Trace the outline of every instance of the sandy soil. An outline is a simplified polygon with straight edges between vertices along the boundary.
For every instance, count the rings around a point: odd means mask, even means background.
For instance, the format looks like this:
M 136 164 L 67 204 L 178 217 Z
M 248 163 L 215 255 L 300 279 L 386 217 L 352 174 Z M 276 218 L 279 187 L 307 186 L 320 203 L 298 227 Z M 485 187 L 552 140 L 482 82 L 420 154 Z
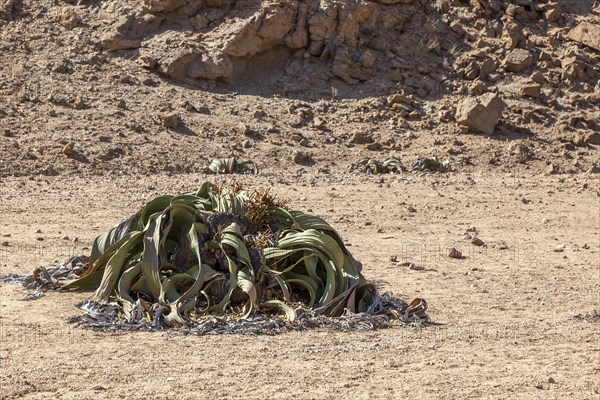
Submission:
M 510 174 L 487 173 L 432 175 L 362 176 L 334 169 L 331 173 L 303 173 L 302 168 L 237 178 L 248 186 L 268 186 L 289 201 L 290 206 L 323 216 L 340 231 L 355 256 L 364 263 L 367 278 L 380 281 L 382 289 L 405 298 L 422 297 L 428 300 L 434 325 L 423 328 L 403 328 L 351 333 L 303 332 L 272 336 L 180 336 L 170 333 L 95 333 L 68 325 L 64 318 L 78 313 L 72 306 L 88 293 L 49 293 L 39 301 L 18 301 L 27 293 L 17 285 L 0 285 L 0 397 L 5 399 L 224 398 L 330 399 L 349 398 L 498 398 L 591 399 L 600 396 L 599 374 L 600 284 L 600 196 L 598 175 L 543 176 L 519 169 Z M 48 265 L 72 255 L 87 253 L 92 239 L 159 193 L 175 193 L 195 187 L 206 176 L 192 174 L 171 176 L 157 175 L 140 179 L 124 177 L 87 179 L 76 176 L 6 178 L 0 181 L 1 215 L 0 275 L 30 272 L 36 265 Z M 463 235 L 473 226 L 487 245 L 476 248 Z M 467 258 L 458 261 L 446 257 L 448 247 L 458 247 Z M 403 260 L 424 264 L 425 271 L 415 271 L 399 265 Z M 587 314 L 596 318 L 575 318 Z

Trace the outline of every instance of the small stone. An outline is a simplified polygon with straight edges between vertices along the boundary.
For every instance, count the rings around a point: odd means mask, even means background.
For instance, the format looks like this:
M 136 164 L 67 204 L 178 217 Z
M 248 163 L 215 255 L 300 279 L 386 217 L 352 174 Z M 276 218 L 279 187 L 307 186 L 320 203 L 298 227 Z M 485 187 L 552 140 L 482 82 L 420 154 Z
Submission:
M 461 125 L 469 127 L 470 130 L 484 133 L 489 135 L 493 134 L 495 127 L 505 108 L 506 104 L 503 100 L 494 93 L 488 93 L 476 98 L 468 98 L 464 100 L 458 108 L 456 114 L 456 121 Z
M 451 248 L 448 254 L 448 256 L 449 258 L 460 259 L 463 257 L 461 252 L 455 248 Z
M 557 165 L 553 164 L 549 164 L 546 168 L 546 173 L 550 175 L 556 174 L 559 172 L 559 168 Z
M 556 383 L 555 379 L 554 378 L 550 376 L 547 381 L 548 383 L 552 384 Z
M 600 145 L 600 133 L 598 132 L 593 132 L 586 136 L 584 140 L 586 142 L 585 143 L 589 144 Z
M 40 229 L 38 229 L 34 232 L 37 233 L 42 233 L 42 230 Z
M 87 105 L 84 99 L 80 97 L 77 97 L 73 103 L 73 107 L 78 110 L 79 110 L 83 109 L 87 107 Z
M 250 127 L 246 124 L 244 123 L 239 123 L 236 130 L 237 130 L 238 133 L 245 135 L 250 135 L 252 131 Z
M 537 383 L 533 386 L 537 389 L 543 389 L 543 384 L 539 382 Z
M 505 67 L 508 71 L 517 73 L 522 71 L 528 68 L 533 65 L 533 60 L 532 56 L 530 52 L 524 49 L 516 48 L 511 51 L 507 56 L 504 62 Z
M 536 98 L 540 98 L 542 86 L 540 84 L 533 82 L 529 83 L 525 83 L 521 88 L 521 93 L 525 96 Z
M 535 71 L 531 76 L 531 80 L 541 85 L 543 85 L 546 81 L 546 80 L 544 76 L 540 71 Z
M 564 252 L 566 246 L 564 245 L 566 244 L 563 244 L 556 246 L 553 251 L 556 252 Z
M 388 97 L 388 102 L 391 104 L 398 104 L 402 103 L 403 104 L 411 104 L 412 100 L 406 95 L 401 93 L 396 93 Z
M 167 114 L 162 114 L 160 117 L 161 123 L 163 127 L 175 129 L 179 126 L 180 122 L 180 118 L 178 114 L 174 113 L 169 113 Z
M 63 147 L 62 152 L 63 154 L 67 156 L 71 156 L 73 154 L 74 150 L 74 142 L 69 142 Z
M 476 227 L 470 227 L 466 229 L 466 232 L 477 232 L 477 231 Z
M 117 106 L 118 108 L 122 109 L 126 109 L 126 102 L 122 99 L 118 101 Z
M 5 234 L 3 234 L 2 237 L 9 237 L 13 236 L 9 233 Z
M 313 126 L 316 128 L 321 129 L 325 127 L 325 122 L 322 118 L 316 117 L 313 120 Z
M 70 238 L 66 235 L 62 237 L 62 240 L 70 240 Z
M 585 137 L 583 134 L 577 133 L 573 139 L 573 144 L 576 146 L 584 146 L 585 144 Z
M 44 241 L 44 238 L 42 237 L 37 237 L 36 240 L 39 241 Z
M 255 110 L 253 114 L 253 117 L 256 119 L 264 119 L 268 117 L 268 114 L 263 110 Z
M 142 84 L 143 84 L 147 86 L 154 86 L 158 85 L 158 82 L 151 78 L 152 77 L 147 77 L 142 80 Z
M 469 93 L 474 96 L 479 96 L 487 92 L 488 88 L 483 82 L 479 81 L 474 81 L 469 87 Z
M 293 162 L 297 164 L 306 164 L 312 161 L 312 158 L 307 154 L 301 151 L 295 151 L 293 154 Z
M 463 72 L 464 72 L 464 77 L 467 79 L 472 80 L 476 79 L 479 75 L 480 73 L 480 69 L 479 65 L 475 62 L 471 62 L 465 69 Z
M 298 133 L 295 133 L 290 136 L 290 139 L 295 142 L 299 142 L 302 141 L 303 137 L 302 135 Z
M 365 144 L 372 143 L 375 141 L 374 140 L 370 134 L 363 132 L 356 132 L 352 137 L 350 141 L 350 143 L 357 144 Z
M 522 143 L 515 142 L 508 144 L 508 150 L 510 154 L 514 156 L 515 160 L 520 163 L 524 163 L 529 160 L 532 153 L 531 149 L 526 145 Z
M 3 241 L 2 244 L 2 246 L 9 246 L 9 242 L 7 241 Z
M 545 51 L 541 51 L 538 59 L 540 60 L 538 61 L 546 61 L 548 62 L 552 60 L 553 58 L 551 54 Z
M 367 149 L 373 151 L 379 151 L 382 149 L 382 145 L 380 143 L 376 142 L 375 143 L 371 143 L 366 146 Z
M 471 243 L 476 246 L 481 246 L 485 244 L 483 240 L 476 236 L 472 238 Z
M 480 67 L 479 77 L 481 80 L 485 80 L 492 74 L 496 71 L 496 64 L 492 59 L 488 58 L 482 62 L 482 63 Z
M 69 30 L 74 29 L 77 25 L 79 21 L 78 15 L 74 10 L 70 9 L 65 9 L 58 12 L 56 16 L 58 22 L 64 27 Z
M 451 23 L 450 24 L 450 29 L 460 36 L 463 36 L 466 32 L 464 28 L 460 22 L 456 20 L 455 20 Z
M 558 20 L 561 16 L 562 14 L 562 9 L 560 3 L 556 2 L 551 2 L 545 5 L 545 10 L 544 14 L 548 22 L 554 22 Z
M 414 263 L 412 263 L 409 265 L 409 269 L 412 270 L 420 271 L 425 270 L 425 267 L 422 265 Z
M 107 388 L 101 385 L 96 385 L 92 387 L 91 390 L 99 391 L 103 391 L 107 390 Z

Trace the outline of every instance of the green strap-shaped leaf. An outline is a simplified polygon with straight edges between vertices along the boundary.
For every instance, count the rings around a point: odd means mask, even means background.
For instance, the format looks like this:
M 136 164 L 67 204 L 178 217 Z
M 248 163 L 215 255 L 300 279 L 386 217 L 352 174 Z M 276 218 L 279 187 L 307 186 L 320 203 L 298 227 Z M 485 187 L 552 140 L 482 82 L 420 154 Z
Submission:
M 158 218 L 151 222 L 144 235 L 143 241 L 144 247 L 141 260 L 142 272 L 151 295 L 155 299 L 159 298 L 161 291 L 161 285 L 160 270 L 161 266 L 159 256 L 160 231 L 164 214 Z
M 141 262 L 137 261 L 134 265 L 123 272 L 118 282 L 117 289 L 117 296 L 122 304 L 125 315 L 128 315 L 133 305 L 134 301 L 129 292 L 134 280 L 140 276 L 141 272 Z
M 151 218 L 151 216 L 164 211 L 170 204 L 173 196 L 159 196 L 148 202 L 141 212 L 140 223 L 145 227 L 147 226 Z
M 120 276 L 125 263 L 130 255 L 130 251 L 138 242 L 142 236 L 142 232 L 137 231 L 128 233 L 124 238 L 126 241 L 113 255 L 108 261 L 104 270 L 104 274 L 101 282 L 93 296 L 96 301 L 107 301 L 111 294 Z
M 317 294 L 318 286 L 314 280 L 308 276 L 292 273 L 291 272 L 286 274 L 286 282 L 291 285 L 295 284 L 301 286 L 309 292 L 310 299 L 308 307 L 312 308 L 315 303 L 317 299 Z
M 251 278 L 245 271 L 242 270 L 238 272 L 238 277 L 237 286 L 248 295 L 248 300 L 244 308 L 244 314 L 241 318 L 247 318 L 254 312 L 257 307 L 258 297 L 255 285 Z
M 265 302 L 260 306 L 267 308 L 276 308 L 284 312 L 288 318 L 289 322 L 294 322 L 296 318 L 296 312 L 288 305 L 281 301 L 277 300 L 270 300 Z

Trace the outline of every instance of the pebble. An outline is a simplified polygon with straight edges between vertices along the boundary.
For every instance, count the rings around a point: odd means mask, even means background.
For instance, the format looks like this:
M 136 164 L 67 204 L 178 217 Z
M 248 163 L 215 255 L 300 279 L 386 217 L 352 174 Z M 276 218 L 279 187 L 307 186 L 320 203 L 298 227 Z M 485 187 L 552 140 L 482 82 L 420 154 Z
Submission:
M 245 135 L 250 135 L 252 131 L 250 127 L 246 124 L 242 123 L 239 123 L 237 127 L 238 134 L 239 133 Z
M 293 154 L 293 162 L 297 164 L 301 164 L 305 163 L 310 160 L 310 156 L 305 153 L 301 151 L 295 151 Z
M 177 114 L 174 113 L 170 114 L 162 114 L 160 117 L 161 123 L 163 127 L 175 129 L 178 127 L 181 121 L 179 115 Z
M 2 244 L 2 246 L 9 246 L 9 242 L 7 241 L 3 241 Z
M 62 237 L 62 240 L 70 240 L 70 238 L 69 237 L 65 235 L 65 236 Z
M 73 154 L 74 150 L 74 142 L 69 142 L 63 147 L 62 152 L 63 154 L 67 156 L 71 156 Z
M 373 143 L 374 141 L 371 135 L 365 132 L 356 132 L 352 137 L 350 141 L 350 143 L 357 144 L 364 144 Z
M 424 266 L 419 264 L 412 263 L 409 265 L 409 269 L 412 270 L 420 271 L 425 270 L 425 268 Z
M 476 246 L 481 246 L 485 244 L 483 240 L 476 236 L 472 238 L 471 243 Z
M 322 119 L 318 117 L 315 117 L 313 120 L 313 124 L 315 128 L 319 128 L 320 129 L 325 127 L 325 121 Z
M 459 259 L 463 257 L 461 252 L 455 248 L 451 248 L 448 254 L 448 257 L 451 258 Z

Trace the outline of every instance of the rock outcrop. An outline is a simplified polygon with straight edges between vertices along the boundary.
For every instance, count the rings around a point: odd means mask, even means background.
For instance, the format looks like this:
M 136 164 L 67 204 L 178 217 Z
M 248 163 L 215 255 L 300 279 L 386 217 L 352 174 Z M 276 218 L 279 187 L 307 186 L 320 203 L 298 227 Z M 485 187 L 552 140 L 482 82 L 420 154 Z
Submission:
M 297 0 L 268 2 L 254 1 L 226 1 L 146 0 L 143 6 L 118 20 L 101 38 L 103 48 L 110 51 L 137 50 L 140 63 L 147 68 L 153 68 L 172 79 L 189 82 L 204 80 L 229 82 L 241 74 L 253 74 L 251 70 L 240 71 L 250 60 L 262 57 L 269 58 L 269 54 L 281 48 L 287 49 L 288 62 L 300 63 L 311 57 L 324 60 L 332 74 L 351 84 L 367 80 L 378 61 L 395 51 L 390 37 L 401 31 L 406 20 L 422 7 L 421 0 L 381 0 L 371 1 L 315 0 L 301 1 Z M 111 11 L 121 12 L 116 4 Z

